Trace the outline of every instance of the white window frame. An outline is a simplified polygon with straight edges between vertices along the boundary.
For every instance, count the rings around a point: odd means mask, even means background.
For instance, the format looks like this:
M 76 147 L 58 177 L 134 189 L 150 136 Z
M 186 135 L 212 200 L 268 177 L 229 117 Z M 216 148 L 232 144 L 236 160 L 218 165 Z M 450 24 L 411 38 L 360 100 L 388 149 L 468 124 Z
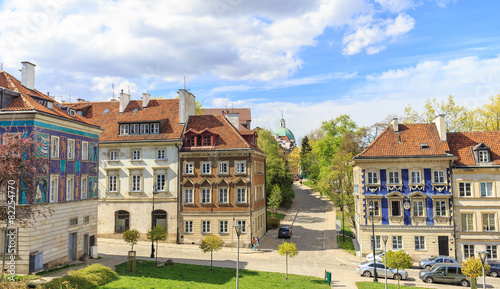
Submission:
M 237 187 L 236 190 L 236 203 L 246 203 L 246 187 Z
M 132 160 L 135 161 L 139 161 L 143 159 L 141 157 L 142 153 L 140 149 L 139 149 L 136 149 L 132 150 Z
M 184 233 L 187 234 L 192 234 L 193 232 L 193 221 L 191 220 L 186 220 L 188 221 L 184 221 Z
M 464 244 L 463 247 L 463 253 L 464 259 L 469 259 L 467 258 L 475 257 L 475 245 L 471 244 Z
M 194 203 L 194 199 L 193 188 L 184 188 L 184 196 L 183 200 L 185 204 L 192 204 Z
M 86 175 L 84 175 L 81 177 L 81 181 L 80 188 L 81 188 L 80 197 L 81 200 L 86 199 L 87 199 L 88 195 L 88 179 Z
M 165 160 L 166 158 L 165 159 L 166 154 L 165 153 L 165 149 L 157 149 L 156 154 L 157 152 L 156 158 L 157 156 L 157 160 Z
M 150 133 L 153 134 L 159 134 L 159 123 L 151 123 L 150 128 Z
M 82 161 L 88 160 L 89 150 L 89 145 L 87 141 L 82 141 Z
M 229 201 L 228 193 L 229 189 L 228 187 L 222 187 L 218 188 L 218 203 L 228 203 Z
M 235 174 L 246 174 L 246 161 L 235 161 Z
M 67 159 L 70 160 L 74 160 L 75 158 L 75 139 L 68 139 L 67 142 L 67 147 L 68 145 L 67 152 Z
M 218 165 L 218 175 L 228 175 L 229 173 L 229 162 L 227 161 L 220 161 Z
M 207 187 L 202 187 L 200 190 L 200 203 L 203 204 L 210 204 L 211 202 L 211 188 Z
M 60 137 L 56 136 L 51 136 L 51 158 L 59 158 L 60 144 Z
M 66 183 L 66 201 L 73 201 L 74 199 L 74 176 L 67 176 Z
M 414 236 L 415 246 L 415 251 L 421 251 L 426 250 L 426 245 L 425 236 Z
M 390 206 L 391 216 L 394 217 L 402 217 L 403 215 L 402 204 L 402 200 L 398 199 L 389 199 L 388 202 Z M 399 211 L 399 215 L 395 215 L 393 211 L 393 202 L 398 202 Z
M 443 170 L 435 170 L 433 173 L 434 183 L 444 183 L 446 182 L 445 175 L 445 171 Z
M 107 178 L 108 186 L 107 185 L 108 192 L 118 192 L 118 184 L 119 186 L 118 177 L 118 171 L 109 171 L 108 174 Z
M 155 178 L 156 190 L 160 192 L 162 192 L 166 191 L 167 184 L 166 171 L 164 172 L 155 172 Z
M 368 200 L 368 205 L 367 209 L 368 211 L 368 215 L 370 218 L 373 214 L 374 217 L 379 217 L 380 215 L 380 201 L 378 200 Z M 374 210 L 369 209 L 373 203 Z
M 140 124 L 140 134 L 149 134 L 150 129 L 149 131 L 149 129 L 150 127 L 148 123 L 144 124 Z
M 129 188 L 130 192 L 143 192 L 143 180 L 142 171 L 139 170 L 133 171 L 134 170 L 130 171 L 130 186 Z
M 410 178 L 411 184 L 422 184 L 422 172 L 420 171 L 411 171 L 410 174 L 411 177 Z
M 211 173 L 211 162 L 202 162 L 200 163 L 201 173 L 203 175 L 210 175 Z
M 400 180 L 399 171 L 389 171 L 388 174 L 388 184 L 391 185 L 400 184 Z
M 486 245 L 487 258 L 490 259 L 497 259 L 498 257 L 498 246 L 496 245 Z
M 117 161 L 118 159 L 118 151 L 116 150 L 111 150 L 113 151 L 109 151 L 109 160 L 112 161 Z
M 434 202 L 435 212 L 435 216 L 438 217 L 447 217 L 448 205 L 448 201 L 446 200 L 437 200 Z M 444 203 L 444 207 L 442 206 Z
M 458 184 L 459 197 L 472 197 L 472 182 L 464 181 L 460 182 Z
M 193 175 L 194 173 L 194 162 L 185 162 L 184 165 L 184 175 Z
M 491 212 L 482 213 L 483 232 L 495 232 L 497 231 L 496 220 L 496 214 L 492 212 Z M 486 223 L 485 225 L 485 216 L 487 216 Z M 490 218 L 491 216 L 491 220 Z M 492 228 L 493 226 L 493 230 Z
M 129 124 L 121 124 L 120 127 L 120 135 L 128 135 L 129 133 Z
M 381 243 L 381 236 L 377 236 L 376 234 L 375 239 L 375 249 L 378 250 L 376 249 L 380 249 L 382 248 Z M 370 236 L 371 244 L 370 243 L 370 247 L 373 251 L 373 236 Z
M 461 213 L 460 216 L 460 220 L 461 224 L 460 227 L 461 231 L 466 232 L 474 231 L 475 215 L 476 214 L 468 212 L 466 213 Z M 465 215 L 465 220 L 464 218 Z
M 228 234 L 228 221 L 226 220 L 223 220 L 219 221 L 219 234 Z
M 398 250 L 403 249 L 403 240 L 402 236 L 392 236 L 392 250 Z
M 367 185 L 378 185 L 379 183 L 379 177 L 378 172 L 367 172 Z
M 489 155 L 488 150 L 479 150 L 478 153 L 479 162 L 481 163 L 485 163 L 489 162 Z
M 490 181 L 483 181 L 485 182 L 480 182 L 480 190 L 481 198 L 494 197 L 493 186 L 494 183 Z M 484 196 L 483 194 L 484 191 Z
M 210 234 L 211 232 L 211 221 L 209 220 L 202 220 L 202 234 Z
M 56 203 L 58 200 L 58 196 L 59 180 L 59 176 L 55 175 L 51 175 L 50 178 L 50 182 L 49 201 L 51 203 Z
M 130 127 L 130 134 L 132 135 L 136 135 L 140 133 L 139 124 L 131 124 Z
M 425 217 L 426 215 L 425 204 L 425 200 L 418 199 L 416 200 L 412 200 L 411 203 L 411 210 L 412 208 L 411 216 L 414 217 Z M 421 211 L 422 213 L 421 215 L 416 213 Z
M 246 220 L 237 220 L 236 225 L 240 225 L 241 227 L 241 233 L 245 233 L 247 232 L 246 229 Z

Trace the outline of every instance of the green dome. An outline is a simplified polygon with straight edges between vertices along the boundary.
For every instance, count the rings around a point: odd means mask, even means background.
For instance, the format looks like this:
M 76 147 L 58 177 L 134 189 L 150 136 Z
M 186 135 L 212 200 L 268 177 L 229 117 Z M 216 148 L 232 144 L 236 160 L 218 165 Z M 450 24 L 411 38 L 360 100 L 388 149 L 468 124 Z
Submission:
M 277 135 L 281 136 L 285 136 L 289 138 L 287 139 L 294 140 L 295 140 L 295 138 L 293 134 L 289 129 L 284 127 L 281 127 L 277 129 L 274 134 Z

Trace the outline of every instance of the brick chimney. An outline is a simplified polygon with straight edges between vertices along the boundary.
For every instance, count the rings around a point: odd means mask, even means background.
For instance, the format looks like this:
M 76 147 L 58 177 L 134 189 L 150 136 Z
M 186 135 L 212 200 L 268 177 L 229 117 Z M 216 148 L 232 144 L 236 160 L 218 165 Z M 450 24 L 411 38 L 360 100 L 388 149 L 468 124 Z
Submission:
M 178 93 L 179 97 L 179 123 L 182 124 L 187 124 L 190 115 L 195 115 L 195 96 L 186 90 L 184 89 L 179 89 Z
M 446 125 L 445 116 L 446 115 L 442 114 L 438 116 L 432 121 L 432 122 L 436 124 L 436 127 L 439 135 L 442 142 L 446 142 L 447 141 L 447 137 L 446 133 L 447 133 L 446 129 Z
M 123 92 L 123 90 L 122 88 L 119 98 L 119 113 L 121 113 L 125 110 L 128 105 L 130 101 L 130 95 Z
M 22 63 L 22 71 L 21 84 L 27 88 L 32 90 L 34 89 L 35 81 L 35 67 L 36 65 L 26 61 L 25 61 L 23 62 Z
M 146 108 L 148 105 L 151 97 L 150 94 L 146 93 L 143 93 L 142 104 L 142 108 Z

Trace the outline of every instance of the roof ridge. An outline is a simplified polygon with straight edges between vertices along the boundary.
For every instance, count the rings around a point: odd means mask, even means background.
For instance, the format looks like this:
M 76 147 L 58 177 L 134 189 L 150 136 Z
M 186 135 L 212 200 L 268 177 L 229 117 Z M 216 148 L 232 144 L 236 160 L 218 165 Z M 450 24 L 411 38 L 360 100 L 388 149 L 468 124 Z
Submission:
M 241 141 L 243 141 L 247 148 L 253 148 L 250 145 L 243 137 L 239 132 L 225 117 L 221 115 L 217 115 L 216 117 L 221 117 L 233 130 L 238 136 L 239 137 Z M 239 122 L 238 123 L 239 125 Z

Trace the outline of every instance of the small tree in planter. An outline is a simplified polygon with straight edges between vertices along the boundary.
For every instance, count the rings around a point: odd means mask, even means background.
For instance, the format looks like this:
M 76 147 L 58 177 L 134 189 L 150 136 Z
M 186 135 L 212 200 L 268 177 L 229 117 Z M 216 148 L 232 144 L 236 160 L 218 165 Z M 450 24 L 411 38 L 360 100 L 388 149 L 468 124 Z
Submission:
M 480 259 L 476 259 L 472 257 L 463 262 L 461 270 L 464 275 L 468 276 L 471 280 L 470 284 L 472 289 L 477 289 L 477 279 L 478 277 L 482 277 L 482 264 Z M 483 265 L 485 266 L 484 271 L 487 272 L 490 270 L 490 266 L 486 263 Z
M 397 273 L 399 276 L 399 278 L 395 276 L 396 277 L 394 278 L 398 280 L 398 289 L 400 288 L 400 283 L 401 275 L 399 275 L 399 271 L 399 270 L 406 269 L 410 268 L 412 265 L 412 259 L 410 255 L 406 252 L 402 250 L 397 250 L 399 251 L 387 251 L 383 258 L 387 258 L 387 267 L 391 268 L 395 268 L 397 269 Z M 385 259 L 383 259 L 383 263 L 385 263 Z
M 135 272 L 136 258 L 136 253 L 137 252 L 133 251 L 133 246 L 137 244 L 140 237 L 140 234 L 138 230 L 134 229 L 129 229 L 123 233 L 123 237 L 124 241 L 130 245 L 131 245 L 131 250 L 129 251 L 127 263 L 127 271 L 130 272 Z M 131 261 L 132 259 L 132 263 L 131 265 Z
M 200 249 L 204 252 L 210 252 L 211 254 L 211 271 L 213 271 L 212 265 L 213 261 L 213 253 L 214 251 L 218 251 L 223 248 L 221 247 L 225 244 L 224 243 L 220 237 L 210 234 L 204 238 L 200 244 Z
M 157 225 L 152 229 L 150 229 L 147 233 L 147 239 L 154 242 L 155 240 L 156 242 L 156 253 L 157 251 L 156 258 L 156 262 L 159 262 L 157 261 L 158 255 L 158 242 L 160 241 L 164 241 L 167 239 L 168 235 L 168 234 L 163 226 L 159 225 Z
M 288 257 L 292 258 L 296 256 L 298 253 L 295 243 L 289 243 L 285 241 L 284 242 L 282 245 L 279 245 L 279 249 L 278 253 L 283 256 L 286 256 L 286 279 L 287 281 L 288 273 Z

